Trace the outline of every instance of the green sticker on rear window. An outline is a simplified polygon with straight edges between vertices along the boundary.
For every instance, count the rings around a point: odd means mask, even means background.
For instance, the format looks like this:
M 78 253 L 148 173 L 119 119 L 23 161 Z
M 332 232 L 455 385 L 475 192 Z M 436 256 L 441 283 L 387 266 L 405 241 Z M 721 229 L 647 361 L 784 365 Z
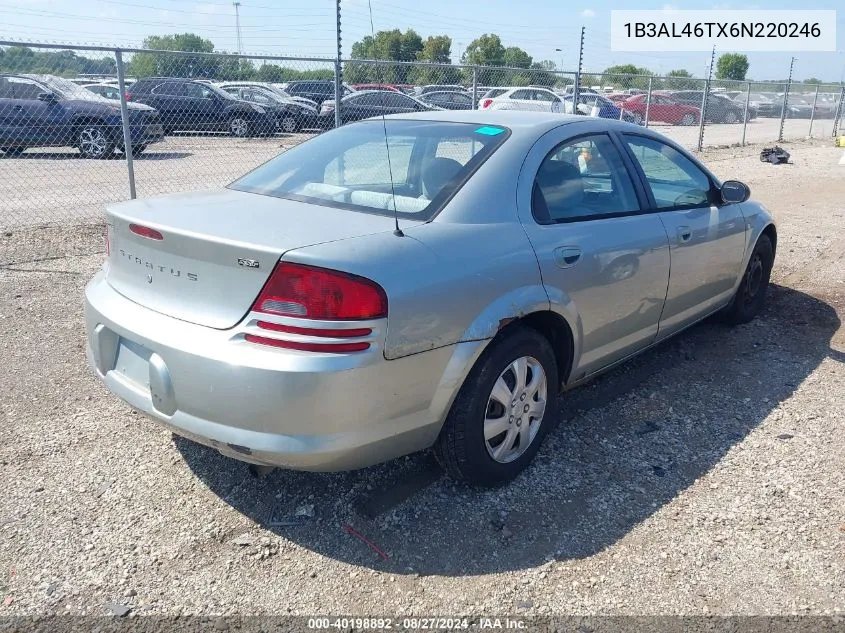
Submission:
M 504 132 L 504 129 L 490 126 L 484 126 L 475 130 L 476 133 L 493 136 Z

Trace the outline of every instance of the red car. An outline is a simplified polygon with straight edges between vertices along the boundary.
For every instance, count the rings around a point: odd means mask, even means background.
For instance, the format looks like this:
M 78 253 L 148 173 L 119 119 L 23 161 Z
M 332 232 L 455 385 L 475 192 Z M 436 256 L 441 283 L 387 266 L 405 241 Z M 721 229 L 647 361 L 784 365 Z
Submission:
M 651 102 L 648 108 L 648 117 L 650 122 L 656 121 L 668 123 L 675 125 L 696 125 L 700 119 L 700 108 L 681 103 L 663 94 L 657 93 L 652 93 Z M 645 120 L 647 101 L 647 94 L 631 96 L 621 101 L 615 101 L 616 105 L 633 114 L 636 124 L 642 124 Z

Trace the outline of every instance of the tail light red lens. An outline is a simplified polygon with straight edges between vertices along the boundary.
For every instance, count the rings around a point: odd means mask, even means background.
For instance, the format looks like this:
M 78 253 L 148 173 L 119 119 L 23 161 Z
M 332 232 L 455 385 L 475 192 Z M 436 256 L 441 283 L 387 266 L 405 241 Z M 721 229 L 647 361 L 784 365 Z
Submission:
M 333 270 L 292 263 L 280 263 L 276 267 L 253 305 L 253 311 L 279 315 L 319 320 L 362 320 L 383 318 L 387 316 L 387 297 L 381 286 L 371 280 L 355 275 Z
M 132 95 L 130 92 L 126 91 L 124 94 L 124 97 L 126 101 L 132 101 Z
M 481 108 L 483 109 L 487 108 L 493 103 L 493 99 L 483 99 L 481 103 Z
M 245 338 L 248 342 L 282 348 L 313 352 L 334 353 L 347 353 L 367 350 L 371 345 L 367 342 L 331 343 L 319 343 L 303 342 L 263 337 L 250 334 L 246 334 Z
M 130 224 L 129 227 L 130 231 L 135 234 L 146 238 L 161 241 L 163 237 L 162 233 L 157 230 L 137 224 Z
M 370 328 L 336 329 L 310 328 L 290 326 L 264 321 L 258 321 L 257 326 L 262 329 L 308 336 L 317 336 L 335 338 L 354 338 L 368 336 L 373 332 Z

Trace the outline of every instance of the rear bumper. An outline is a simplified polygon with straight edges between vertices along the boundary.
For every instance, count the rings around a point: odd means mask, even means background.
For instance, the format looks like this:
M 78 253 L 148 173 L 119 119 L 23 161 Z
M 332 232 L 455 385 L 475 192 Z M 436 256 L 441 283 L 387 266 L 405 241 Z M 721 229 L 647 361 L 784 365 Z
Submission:
M 392 459 L 430 446 L 435 440 L 452 399 L 481 344 L 465 343 L 387 362 L 379 345 L 374 350 L 352 354 L 313 354 L 249 344 L 234 330 L 219 330 L 191 324 L 142 307 L 114 291 L 100 271 L 85 289 L 85 307 L 89 363 L 108 389 L 135 408 L 177 434 L 212 447 L 229 456 L 244 461 L 301 470 L 324 471 L 355 469 Z

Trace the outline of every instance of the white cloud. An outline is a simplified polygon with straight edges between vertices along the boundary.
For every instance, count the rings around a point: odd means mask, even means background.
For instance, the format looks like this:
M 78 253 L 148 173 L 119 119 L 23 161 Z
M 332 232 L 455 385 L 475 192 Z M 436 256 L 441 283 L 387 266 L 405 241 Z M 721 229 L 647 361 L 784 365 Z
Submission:
M 582 17 L 590 19 L 595 17 L 596 16 L 596 12 L 592 9 L 586 8 L 580 14 Z

